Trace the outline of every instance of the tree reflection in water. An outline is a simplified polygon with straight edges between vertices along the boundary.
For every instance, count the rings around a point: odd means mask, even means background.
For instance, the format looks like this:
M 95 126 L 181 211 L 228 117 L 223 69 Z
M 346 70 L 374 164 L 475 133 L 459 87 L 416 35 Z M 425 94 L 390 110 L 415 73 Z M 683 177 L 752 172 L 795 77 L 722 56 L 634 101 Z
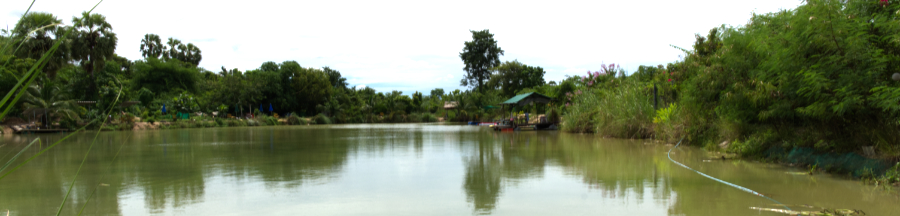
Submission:
M 645 146 L 633 141 L 604 140 L 592 139 L 582 135 L 566 134 L 562 136 L 557 132 L 540 132 L 493 133 L 473 136 L 469 134 L 460 134 L 460 145 L 464 152 L 465 178 L 463 187 L 467 196 L 467 201 L 473 204 L 475 213 L 490 213 L 495 207 L 506 187 L 516 187 L 520 182 L 543 178 L 546 167 L 560 167 L 570 176 L 581 178 L 584 183 L 592 190 L 597 190 L 608 199 L 630 196 L 634 202 L 640 204 L 647 188 L 653 191 L 655 199 L 661 202 L 669 199 L 672 194 L 667 182 L 669 178 L 661 175 L 669 169 L 669 165 L 655 156 L 656 146 Z
M 604 139 L 591 135 L 540 131 L 532 132 L 498 133 L 479 127 L 418 124 L 391 124 L 387 125 L 356 125 L 191 129 L 102 133 L 77 181 L 63 214 L 74 215 L 97 185 L 102 185 L 85 210 L 85 215 L 176 214 L 186 210 L 201 214 L 221 209 L 270 213 L 274 211 L 231 205 L 246 196 L 263 207 L 284 211 L 304 211 L 315 207 L 319 213 L 364 214 L 371 211 L 388 214 L 406 211 L 420 213 L 446 210 L 450 214 L 582 214 L 602 208 L 602 214 L 755 215 L 747 207 L 766 205 L 767 201 L 714 182 L 672 165 L 665 156 L 668 147 L 643 141 Z M 684 148 L 672 153 L 673 157 L 712 175 L 774 196 L 785 203 L 801 203 L 813 197 L 827 207 L 864 209 L 867 213 L 897 212 L 896 198 L 860 192 L 861 185 L 810 176 L 787 176 L 781 171 L 745 161 L 702 162 L 706 154 L 699 149 Z M 84 134 L 73 137 L 0 182 L 0 209 L 11 209 L 11 215 L 53 215 L 64 194 L 63 188 L 70 180 L 94 135 Z M 4 136 L 4 150 L 15 151 L 34 137 Z M 115 162 L 110 161 L 124 143 L 124 148 Z M 57 139 L 58 135 L 42 135 L 48 142 Z M 40 146 L 25 153 L 32 154 L 47 146 Z

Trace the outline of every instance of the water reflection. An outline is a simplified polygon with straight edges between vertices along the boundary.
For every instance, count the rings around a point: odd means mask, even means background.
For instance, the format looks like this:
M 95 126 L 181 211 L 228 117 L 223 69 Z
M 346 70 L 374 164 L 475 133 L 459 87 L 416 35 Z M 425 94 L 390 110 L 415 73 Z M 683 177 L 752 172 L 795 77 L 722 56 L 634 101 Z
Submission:
M 708 180 L 671 164 L 664 154 L 669 147 L 640 141 L 600 139 L 590 135 L 549 132 L 496 133 L 480 127 L 426 124 L 392 124 L 388 125 L 356 125 L 196 129 L 101 133 L 63 210 L 64 214 L 76 214 L 95 188 L 96 192 L 84 211 L 88 215 L 207 214 L 279 214 L 303 212 L 314 215 L 402 214 L 417 215 L 439 212 L 450 214 L 538 215 L 579 214 L 648 215 L 778 215 L 748 210 L 752 206 L 768 207 L 768 201 Z M 875 190 L 867 191 L 859 183 L 821 176 L 786 176 L 783 170 L 745 161 L 702 162 L 706 155 L 701 150 L 686 148 L 674 152 L 674 158 L 709 174 L 763 192 L 786 203 L 864 209 L 867 213 L 883 215 L 897 212 L 899 207 L 889 204 L 900 199 Z M 95 134 L 84 134 L 73 137 L 0 182 L 0 209 L 11 209 L 11 215 L 53 215 Z M 19 150 L 36 136 L 3 136 L 0 156 Z M 44 140 L 58 140 L 62 135 L 41 135 Z M 25 153 L 31 156 L 47 146 L 42 145 Z
M 665 174 L 669 168 L 667 161 L 660 161 L 655 147 L 642 145 L 638 142 L 617 140 L 597 140 L 587 136 L 567 134 L 563 137 L 557 132 L 520 132 L 518 133 L 492 133 L 486 136 L 479 136 L 475 142 L 461 144 L 462 150 L 468 153 L 464 156 L 466 169 L 464 187 L 469 202 L 473 203 L 477 213 L 491 213 L 503 191 L 510 187 L 517 187 L 518 183 L 542 179 L 548 167 L 560 167 L 567 175 L 579 178 L 591 190 L 600 193 L 603 199 L 621 199 L 627 197 L 633 197 L 624 201 L 639 204 L 645 201 L 644 192 L 652 192 L 652 200 L 658 201 L 657 205 L 664 205 L 672 196 Z

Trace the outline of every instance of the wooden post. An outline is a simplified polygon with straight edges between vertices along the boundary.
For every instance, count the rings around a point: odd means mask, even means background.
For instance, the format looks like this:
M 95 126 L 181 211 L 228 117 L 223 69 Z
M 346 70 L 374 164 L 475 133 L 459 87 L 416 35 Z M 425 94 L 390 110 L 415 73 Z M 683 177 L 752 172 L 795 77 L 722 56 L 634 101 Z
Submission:
M 655 110 L 658 109 L 658 98 L 657 87 L 655 83 L 654 86 L 654 108 Z

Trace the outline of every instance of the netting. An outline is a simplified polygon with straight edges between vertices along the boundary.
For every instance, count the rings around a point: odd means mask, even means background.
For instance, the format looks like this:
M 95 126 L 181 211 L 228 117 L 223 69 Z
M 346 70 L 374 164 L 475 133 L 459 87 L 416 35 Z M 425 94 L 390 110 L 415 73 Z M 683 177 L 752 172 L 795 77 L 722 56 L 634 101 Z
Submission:
M 813 165 L 826 170 L 839 173 L 847 173 L 857 178 L 869 175 L 874 176 L 879 176 L 884 174 L 892 165 L 882 160 L 865 158 L 855 153 L 845 153 L 841 154 L 833 153 L 825 153 L 817 152 L 811 148 L 805 148 L 797 147 L 789 150 L 784 148 L 772 147 L 767 152 L 767 157 L 790 163 L 798 164 Z

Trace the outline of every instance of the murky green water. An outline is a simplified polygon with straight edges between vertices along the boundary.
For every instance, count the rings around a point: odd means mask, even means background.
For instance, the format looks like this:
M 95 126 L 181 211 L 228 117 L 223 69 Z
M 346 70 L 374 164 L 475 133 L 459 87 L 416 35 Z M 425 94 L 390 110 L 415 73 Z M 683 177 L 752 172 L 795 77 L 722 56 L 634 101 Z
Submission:
M 283 127 L 219 128 L 100 133 L 62 214 L 75 215 L 96 187 L 96 192 L 86 205 L 85 215 L 457 215 L 481 214 L 502 215 L 781 215 L 749 209 L 755 207 L 775 208 L 770 201 L 704 178 L 668 161 L 665 153 L 672 146 L 645 144 L 641 141 L 601 139 L 592 135 L 545 132 L 496 133 L 485 128 L 472 126 L 427 124 L 389 124 Z M 861 209 L 870 215 L 900 215 L 900 199 L 895 192 L 888 192 L 853 181 L 821 175 L 812 176 L 788 174 L 795 171 L 779 166 L 736 160 L 703 162 L 707 155 L 699 149 L 682 148 L 673 152 L 673 158 L 713 176 L 759 191 L 787 204 L 805 204 L 824 207 Z M 0 211 L 10 210 L 10 215 L 54 215 L 94 135 L 87 132 L 66 141 L 0 182 Z M 0 157 L 3 163 L 35 136 L 7 136 L 2 137 Z M 41 135 L 45 141 L 57 141 L 61 135 Z M 42 148 L 29 149 L 27 155 L 32 155 Z

